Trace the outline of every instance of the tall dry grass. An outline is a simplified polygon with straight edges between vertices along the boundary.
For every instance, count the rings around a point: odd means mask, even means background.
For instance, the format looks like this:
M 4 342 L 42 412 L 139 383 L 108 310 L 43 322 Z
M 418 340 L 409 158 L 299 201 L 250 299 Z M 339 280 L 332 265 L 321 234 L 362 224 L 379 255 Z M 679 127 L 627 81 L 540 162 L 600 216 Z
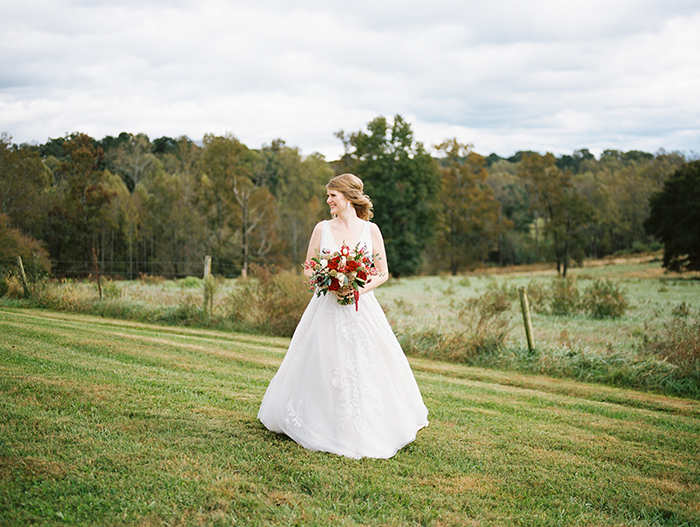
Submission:
M 469 364 L 481 355 L 492 355 L 504 348 L 510 331 L 511 303 L 504 291 L 490 291 L 481 296 L 465 300 L 455 306 L 457 310 L 457 320 L 455 324 L 435 324 L 416 326 L 410 325 L 397 328 L 397 336 L 405 352 L 410 355 Z
M 237 280 L 234 288 L 228 293 L 222 306 L 224 317 L 238 327 L 251 331 L 276 336 L 291 336 L 303 313 L 311 297 L 311 293 L 299 275 L 286 271 L 275 272 L 271 269 L 253 265 L 251 269 L 251 278 Z
M 277 272 L 254 265 L 249 279 L 227 280 L 215 277 L 204 280 L 193 277 L 180 280 L 175 284 L 159 277 L 143 276 L 135 285 L 123 285 L 107 280 L 102 283 L 102 298 L 99 297 L 97 285 L 93 282 L 70 280 L 51 281 L 47 280 L 34 282 L 27 299 L 16 277 L 8 277 L 0 297 L 21 301 L 24 305 L 60 311 L 76 312 L 137 321 L 176 325 L 206 327 L 277 336 L 291 336 L 310 298 L 311 294 L 300 276 L 287 271 Z

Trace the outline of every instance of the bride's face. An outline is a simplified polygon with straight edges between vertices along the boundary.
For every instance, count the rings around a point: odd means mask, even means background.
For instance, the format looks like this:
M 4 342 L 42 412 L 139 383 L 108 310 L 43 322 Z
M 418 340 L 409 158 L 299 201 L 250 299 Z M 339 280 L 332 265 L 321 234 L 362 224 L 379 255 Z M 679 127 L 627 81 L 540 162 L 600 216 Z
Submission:
M 338 214 L 343 211 L 346 210 L 349 203 L 349 201 L 342 192 L 336 190 L 328 189 L 327 192 L 327 202 L 330 207 L 331 214 Z

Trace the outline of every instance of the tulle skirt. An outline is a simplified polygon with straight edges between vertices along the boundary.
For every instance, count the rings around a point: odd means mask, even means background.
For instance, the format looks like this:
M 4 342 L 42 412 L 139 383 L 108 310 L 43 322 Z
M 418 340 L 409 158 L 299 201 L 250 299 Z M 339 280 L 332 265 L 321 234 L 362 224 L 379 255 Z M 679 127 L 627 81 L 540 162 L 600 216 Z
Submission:
M 269 430 L 285 434 L 308 450 L 329 452 L 353 458 L 388 458 L 416 438 L 417 431 L 428 424 L 428 413 L 407 360 L 372 291 L 360 296 L 359 311 L 354 305 L 340 306 L 332 294 L 312 298 L 294 333 L 287 353 L 278 371 L 271 381 L 261 404 L 258 417 Z

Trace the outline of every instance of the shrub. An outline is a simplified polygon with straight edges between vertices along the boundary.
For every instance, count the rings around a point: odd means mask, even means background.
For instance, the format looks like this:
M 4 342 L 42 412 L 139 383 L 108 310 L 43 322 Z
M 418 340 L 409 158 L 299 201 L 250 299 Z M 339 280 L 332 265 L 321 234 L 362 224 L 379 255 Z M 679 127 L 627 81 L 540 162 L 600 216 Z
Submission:
M 33 288 L 32 300 L 34 304 L 40 307 L 61 311 L 84 312 L 89 312 L 91 308 L 97 300 L 97 289 L 95 284 L 76 282 L 64 279 L 60 282 L 53 282 L 45 281 L 36 283 Z
M 448 285 L 448 287 L 443 290 L 442 293 L 447 296 L 454 295 L 456 292 L 454 285 L 451 281 Z
M 548 293 L 547 288 L 540 280 L 532 280 L 527 284 L 526 290 L 528 298 L 528 302 L 531 309 L 536 312 L 541 313 L 547 312 L 548 298 Z
M 213 315 L 214 301 L 216 295 L 219 291 L 225 279 L 222 278 L 218 278 L 210 274 L 203 281 L 204 308 L 210 317 Z
M 601 280 L 599 279 L 594 282 L 586 289 L 583 304 L 586 311 L 595 318 L 618 318 L 624 314 L 628 307 L 628 303 L 624 293 L 618 284 L 609 279 Z
M 311 294 L 299 275 L 286 271 L 277 273 L 270 269 L 253 265 L 251 269 L 252 278 L 240 279 L 224 304 L 228 318 L 240 329 L 280 336 L 291 336 L 308 304 Z
M 574 278 L 568 277 L 566 278 L 555 278 L 548 287 L 537 281 L 532 281 L 528 284 L 527 289 L 530 305 L 535 312 L 557 315 L 573 315 L 583 310 L 595 318 L 615 318 L 624 314 L 628 306 L 625 294 L 617 284 L 610 280 L 597 280 L 586 289 L 582 295 Z
M 669 362 L 677 366 L 682 374 L 700 379 L 700 314 L 693 319 L 686 316 L 675 316 L 664 328 L 666 333 L 660 338 L 656 338 L 650 342 L 650 349 Z
M 631 248 L 631 253 L 635 254 L 644 253 L 649 251 L 649 246 L 648 246 L 642 242 L 638 241 L 634 241 Z
M 479 297 L 466 300 L 458 315 L 458 322 L 470 329 L 470 338 L 465 349 L 467 356 L 475 356 L 481 353 L 490 353 L 498 351 L 504 344 L 510 329 L 509 325 L 511 317 L 507 313 L 511 308 L 511 301 L 505 291 L 490 291 Z
M 672 311 L 672 315 L 678 317 L 685 317 L 690 315 L 690 308 L 686 302 L 682 302 L 678 306 L 674 307 Z
M 517 289 L 514 297 L 511 290 L 489 289 L 481 296 L 468 299 L 463 303 L 462 308 L 459 313 L 459 319 L 462 320 L 470 311 L 478 313 L 480 318 L 491 318 L 510 310 L 512 300 L 518 296 Z
M 121 290 L 115 282 L 111 280 L 105 280 L 102 286 L 103 297 L 106 299 L 118 299 L 121 295 Z
M 160 285 L 164 284 L 167 280 L 165 277 L 156 275 L 151 275 L 140 273 L 139 280 L 146 284 L 155 285 Z
M 184 278 L 176 281 L 178 285 L 181 289 L 194 288 L 198 288 L 203 286 L 203 280 L 198 277 L 192 276 L 188 276 Z
M 7 293 L 9 288 L 8 281 L 7 277 L 0 277 L 0 297 L 3 297 Z
M 397 336 L 406 354 L 453 362 L 474 363 L 480 356 L 496 353 L 505 345 L 510 328 L 510 316 L 506 313 L 512 308 L 507 293 L 500 291 L 488 291 L 484 295 L 464 301 L 459 308 L 456 325 L 449 327 L 439 323 L 427 326 L 397 328 Z
M 514 285 L 510 285 L 506 282 L 500 284 L 496 281 L 490 282 L 487 287 L 487 294 L 500 295 L 508 300 L 517 300 L 519 297 L 518 287 Z M 495 300 L 494 296 L 491 298 Z
M 13 299 L 20 299 L 25 297 L 25 291 L 20 278 L 15 275 L 9 275 L 6 279 L 6 287 L 4 295 L 0 295 L 1 296 L 6 296 Z
M 45 276 L 49 273 L 51 266 L 48 253 L 42 246 L 41 242 L 31 237 L 24 234 L 19 230 L 10 226 L 11 222 L 9 216 L 0 212 L 0 274 L 15 267 L 14 262 L 17 257 L 21 257 L 25 272 L 29 280 L 37 279 Z M 5 261 L 9 263 L 6 265 L 2 264 Z
M 549 288 L 548 301 L 549 313 L 556 315 L 571 315 L 576 313 L 580 310 L 581 304 L 581 296 L 575 279 L 568 277 L 566 278 L 558 278 L 554 279 Z

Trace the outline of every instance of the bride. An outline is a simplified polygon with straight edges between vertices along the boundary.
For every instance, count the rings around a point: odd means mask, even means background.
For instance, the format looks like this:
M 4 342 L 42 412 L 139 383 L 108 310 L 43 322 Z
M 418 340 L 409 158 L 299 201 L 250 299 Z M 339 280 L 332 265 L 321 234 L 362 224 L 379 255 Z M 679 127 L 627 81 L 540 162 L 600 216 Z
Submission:
M 428 425 L 428 413 L 407 360 L 372 291 L 387 280 L 389 275 L 383 239 L 379 227 L 368 221 L 372 216 L 372 203 L 363 192 L 363 181 L 351 174 L 343 174 L 332 179 L 327 185 L 327 202 L 334 218 L 317 224 L 310 239 L 307 260 L 324 251 L 336 252 L 344 243 L 352 249 L 358 244 L 366 246 L 368 254 L 375 255 L 375 264 L 381 274 L 372 278 L 361 291 L 359 305 L 340 305 L 337 299 L 348 292 L 338 291 L 335 295 L 313 296 L 294 333 L 287 353 L 278 371 L 269 384 L 257 417 L 271 431 L 285 434 L 308 450 L 329 452 L 353 458 L 390 458 L 401 448 L 415 439 L 418 430 Z

